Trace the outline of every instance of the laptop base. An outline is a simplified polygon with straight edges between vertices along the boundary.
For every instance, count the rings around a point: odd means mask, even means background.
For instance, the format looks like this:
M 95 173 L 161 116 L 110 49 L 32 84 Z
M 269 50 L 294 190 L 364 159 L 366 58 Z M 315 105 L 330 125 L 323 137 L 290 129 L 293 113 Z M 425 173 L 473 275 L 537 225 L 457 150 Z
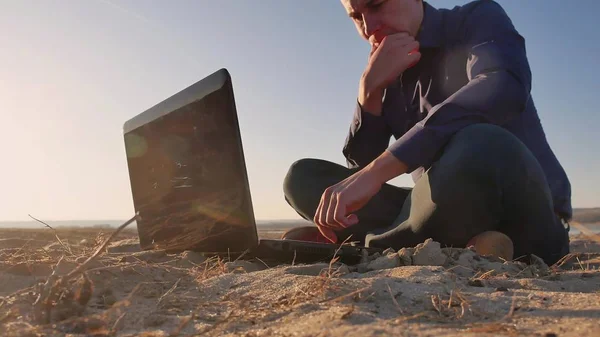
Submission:
M 246 260 L 257 259 L 267 261 L 278 264 L 304 264 L 324 262 L 329 263 L 332 259 L 337 258 L 337 261 L 349 265 L 359 264 L 365 254 L 371 255 L 375 253 L 381 253 L 383 249 L 358 246 L 331 244 L 292 240 L 261 239 L 255 248 L 244 251 L 210 252 L 197 251 L 208 257 L 212 257 L 217 256 L 231 261 L 238 260 Z M 168 254 L 175 254 L 183 252 L 183 249 L 165 249 Z
M 358 246 L 317 243 L 303 241 L 289 240 L 261 239 L 259 245 L 254 251 L 250 252 L 250 255 L 259 258 L 263 257 L 270 258 L 285 263 L 305 263 L 328 262 L 337 257 L 339 262 L 350 265 L 358 264 L 365 253 L 372 254 L 384 251 L 381 249 Z

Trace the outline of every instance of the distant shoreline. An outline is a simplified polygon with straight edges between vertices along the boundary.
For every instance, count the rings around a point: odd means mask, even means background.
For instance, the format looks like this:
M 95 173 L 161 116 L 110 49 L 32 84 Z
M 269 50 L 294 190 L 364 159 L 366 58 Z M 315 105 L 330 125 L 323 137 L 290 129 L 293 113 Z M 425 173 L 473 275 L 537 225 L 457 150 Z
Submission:
M 84 221 L 44 221 L 59 231 L 71 229 L 106 229 L 111 230 L 117 227 L 123 223 L 122 221 L 97 221 L 88 220 Z M 312 223 L 305 220 L 292 220 L 257 220 L 257 228 L 261 231 L 283 232 L 294 227 L 305 226 L 312 226 Z M 46 229 L 43 224 L 33 221 L 23 221 L 19 222 L 0 222 L 0 229 L 5 230 L 35 230 Z M 600 234 L 600 222 L 592 223 L 580 223 L 594 233 Z M 581 231 L 574 226 L 571 226 L 570 236 L 581 235 Z M 128 230 L 137 232 L 137 227 L 135 222 L 129 226 Z
M 69 220 L 47 220 L 42 218 L 42 220 L 53 226 L 83 226 L 104 225 L 117 226 L 123 223 L 127 219 L 115 219 Z M 592 226 L 600 226 L 600 207 L 596 207 L 594 208 L 575 208 L 573 211 L 573 221 Z M 302 224 L 308 224 L 311 222 L 301 219 L 257 219 L 257 225 L 261 226 L 265 225 L 276 224 L 279 226 L 284 226 L 288 225 L 292 226 Z M 37 227 L 43 225 L 33 220 L 11 221 L 0 221 L 0 227 L 5 228 L 9 226 L 11 227 L 32 226 Z
M 53 227 L 68 227 L 75 228 L 79 227 L 104 228 L 115 228 L 122 224 L 125 220 L 61 220 L 49 220 L 41 219 Z M 591 230 L 596 232 L 600 231 L 600 207 L 598 208 L 578 208 L 574 209 L 573 221 L 578 222 L 589 228 Z M 309 221 L 302 219 L 278 219 L 260 220 L 256 221 L 258 227 L 262 229 L 268 229 L 283 230 L 295 227 L 302 226 L 313 225 Z M 0 221 L 0 228 L 34 228 L 43 228 L 45 225 L 33 220 L 26 220 L 24 221 Z M 133 223 L 129 228 L 135 228 L 137 224 Z
M 116 220 L 84 220 L 78 221 L 74 220 L 64 221 L 49 221 L 43 220 L 51 226 L 57 228 L 115 228 L 124 223 L 124 221 Z M 305 220 L 289 219 L 284 220 L 257 220 L 257 227 L 264 229 L 268 229 L 270 228 L 282 230 L 300 226 L 312 226 L 311 222 Z M 35 221 L 0 221 L 0 228 L 18 228 L 27 229 L 44 228 L 44 225 Z M 581 221 L 576 221 L 578 222 L 594 231 L 600 230 L 600 221 L 587 222 Z M 135 222 L 128 227 L 133 228 L 137 227 Z

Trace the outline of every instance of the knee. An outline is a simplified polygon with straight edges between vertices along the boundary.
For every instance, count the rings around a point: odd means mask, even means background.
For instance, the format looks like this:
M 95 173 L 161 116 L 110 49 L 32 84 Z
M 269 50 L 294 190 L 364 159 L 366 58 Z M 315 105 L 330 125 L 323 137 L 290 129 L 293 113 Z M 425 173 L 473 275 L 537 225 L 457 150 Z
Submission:
M 501 127 L 490 124 L 476 124 L 464 128 L 455 134 L 448 144 L 440 160 L 449 166 L 453 168 L 454 174 L 464 173 L 471 177 L 474 174 L 505 169 L 506 170 L 517 167 L 522 167 L 523 161 L 528 162 L 532 162 L 534 158 L 525 145 L 513 134 Z
M 283 185 L 283 189 L 286 199 L 291 200 L 295 199 L 309 181 L 309 177 L 314 176 L 315 168 L 320 161 L 319 159 L 305 158 L 296 161 L 291 165 L 284 179 Z
M 457 132 L 452 139 L 450 143 L 457 143 L 462 148 L 464 152 L 474 154 L 481 154 L 491 156 L 500 153 L 510 153 L 522 151 L 527 147 L 513 134 L 507 130 L 497 125 L 480 123 L 468 126 Z

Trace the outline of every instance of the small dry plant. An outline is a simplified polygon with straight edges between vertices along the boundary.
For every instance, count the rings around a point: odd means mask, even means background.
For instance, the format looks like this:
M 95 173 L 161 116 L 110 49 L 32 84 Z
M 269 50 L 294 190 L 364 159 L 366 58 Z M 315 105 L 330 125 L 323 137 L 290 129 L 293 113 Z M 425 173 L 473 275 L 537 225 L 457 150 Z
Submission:
M 106 247 L 111 240 L 122 230 L 138 218 L 137 214 L 122 225 L 108 238 L 104 242 L 89 258 L 69 273 L 64 276 L 58 277 L 55 270 L 48 278 L 45 283 L 38 287 L 36 300 L 33 304 L 34 310 L 34 317 L 37 322 L 47 324 L 52 321 L 51 311 L 56 308 L 58 304 L 64 302 L 63 306 L 76 302 L 81 306 L 85 307 L 85 305 L 91 296 L 91 284 L 84 273 L 87 267 Z M 69 285 L 71 280 L 78 276 L 82 276 L 83 281 L 81 286 L 75 292 L 71 291 Z
M 338 255 L 341 246 L 335 251 L 334 255 L 325 268 L 321 269 L 317 276 L 313 276 L 305 282 L 295 286 L 294 293 L 282 295 L 273 306 L 278 307 L 287 307 L 307 303 L 327 303 L 338 302 L 351 297 L 354 301 L 360 300 L 363 292 L 370 287 L 352 291 L 339 296 L 329 297 L 330 295 L 339 293 L 345 283 L 339 278 L 347 272 L 347 268 L 344 264 L 338 263 L 340 259 Z M 353 309 L 350 309 L 342 316 L 346 317 L 351 314 Z M 348 237 L 342 244 L 346 244 Z
M 431 301 L 433 308 L 440 316 L 445 317 L 451 317 L 456 319 L 460 319 L 464 317 L 467 312 L 471 311 L 470 304 L 466 297 L 457 289 L 452 289 L 449 294 L 450 295 L 444 296 L 437 294 L 431 296 Z
M 25 265 L 29 270 L 23 270 L 23 275 L 31 275 L 33 271 L 43 272 L 48 266 L 50 275 L 45 279 L 30 287 L 26 287 L 4 297 L 0 301 L 0 328 L 7 336 L 36 335 L 40 331 L 49 329 L 53 330 L 59 326 L 66 326 L 68 331 L 82 331 L 88 333 L 96 333 L 105 328 L 103 319 L 98 317 L 81 317 L 92 297 L 93 289 L 93 284 L 87 274 L 91 262 L 99 256 L 106 248 L 109 242 L 127 226 L 137 219 L 137 214 L 115 230 L 112 235 L 99 244 L 93 254 L 86 258 L 82 254 L 87 248 L 80 245 L 72 246 L 66 241 L 60 238 L 58 231 L 42 221 L 32 217 L 50 229 L 59 245 L 61 256 L 51 269 L 49 264 L 56 260 L 56 252 L 46 247 L 26 249 L 26 246 L 11 252 L 4 261 L 9 264 L 9 268 L 19 267 Z M 64 269 L 70 265 L 76 266 L 67 273 Z M 33 233 L 44 237 L 44 233 Z M 78 266 L 76 261 L 83 261 Z M 89 232 L 82 230 L 86 236 Z M 13 274 L 20 271 L 12 270 Z

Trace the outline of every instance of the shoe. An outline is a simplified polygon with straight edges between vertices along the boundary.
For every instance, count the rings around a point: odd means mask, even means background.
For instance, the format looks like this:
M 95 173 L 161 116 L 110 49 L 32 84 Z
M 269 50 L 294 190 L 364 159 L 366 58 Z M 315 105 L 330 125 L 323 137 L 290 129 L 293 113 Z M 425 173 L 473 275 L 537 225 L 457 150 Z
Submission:
M 282 235 L 281 240 L 292 240 L 313 242 L 322 243 L 332 243 L 321 234 L 317 227 L 309 226 L 305 226 L 303 227 L 299 227 L 293 228 L 287 231 Z
M 468 242 L 467 247 L 474 246 L 476 253 L 483 256 L 490 255 L 501 258 L 506 261 L 510 261 L 513 259 L 514 249 L 512 240 L 506 235 L 497 231 L 486 231 L 475 236 Z

